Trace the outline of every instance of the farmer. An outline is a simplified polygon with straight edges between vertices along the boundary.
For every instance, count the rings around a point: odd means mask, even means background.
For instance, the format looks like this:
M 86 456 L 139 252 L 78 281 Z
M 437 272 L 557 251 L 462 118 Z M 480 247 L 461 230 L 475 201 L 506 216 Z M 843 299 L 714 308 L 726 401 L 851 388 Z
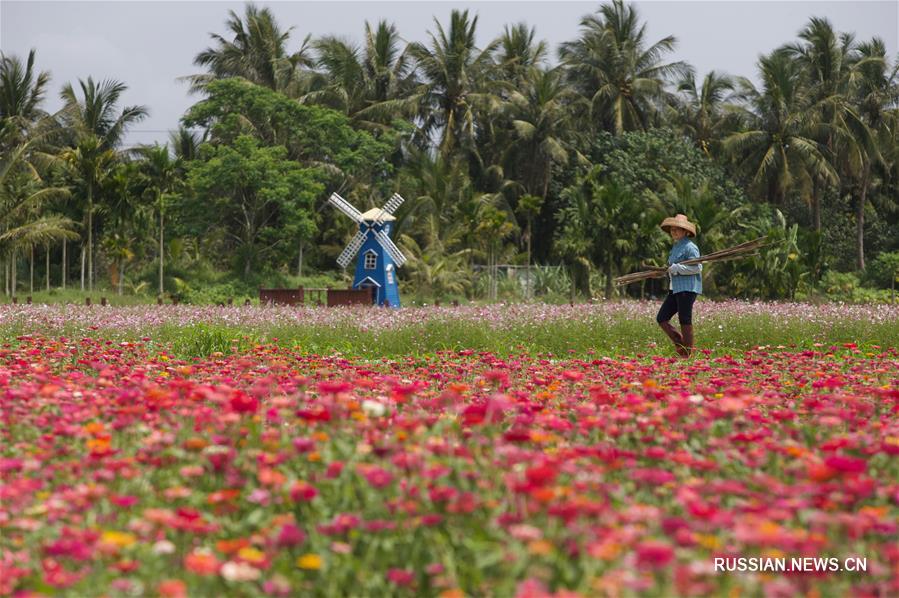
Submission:
M 686 265 L 678 262 L 700 257 L 699 249 L 691 239 L 696 236 L 696 227 L 684 214 L 678 214 L 674 217 L 665 218 L 659 227 L 669 234 L 674 242 L 668 258 L 669 291 L 657 315 L 658 324 L 675 345 L 676 352 L 683 357 L 688 357 L 692 354 L 694 343 L 692 320 L 692 308 L 697 295 L 702 293 L 702 283 L 701 278 L 702 264 Z M 669 321 L 676 313 L 681 327 L 680 332 Z

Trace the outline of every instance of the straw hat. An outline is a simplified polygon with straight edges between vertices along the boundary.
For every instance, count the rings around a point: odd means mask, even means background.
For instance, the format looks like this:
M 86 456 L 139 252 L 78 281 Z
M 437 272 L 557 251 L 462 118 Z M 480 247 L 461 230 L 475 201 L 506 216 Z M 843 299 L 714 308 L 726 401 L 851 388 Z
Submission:
M 688 220 L 687 216 L 683 214 L 678 214 L 674 217 L 669 217 L 664 219 L 660 226 L 667 233 L 671 227 L 678 227 L 684 229 L 689 237 L 696 237 L 696 226 Z

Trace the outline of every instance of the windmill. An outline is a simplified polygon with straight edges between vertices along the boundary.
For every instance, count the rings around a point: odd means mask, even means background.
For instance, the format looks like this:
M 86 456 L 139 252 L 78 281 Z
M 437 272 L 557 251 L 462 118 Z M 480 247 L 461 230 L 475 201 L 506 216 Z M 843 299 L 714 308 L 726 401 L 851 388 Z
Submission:
M 386 300 L 390 307 L 400 308 L 400 301 L 395 269 L 401 267 L 407 260 L 389 236 L 395 217 L 392 215 L 405 199 L 398 194 L 394 193 L 382 208 L 374 208 L 364 213 L 360 212 L 337 193 L 332 193 L 329 202 L 359 225 L 359 230 L 336 260 L 343 269 L 347 267 L 354 256 L 358 255 L 353 288 L 374 288 L 373 299 L 377 305 L 383 305 Z

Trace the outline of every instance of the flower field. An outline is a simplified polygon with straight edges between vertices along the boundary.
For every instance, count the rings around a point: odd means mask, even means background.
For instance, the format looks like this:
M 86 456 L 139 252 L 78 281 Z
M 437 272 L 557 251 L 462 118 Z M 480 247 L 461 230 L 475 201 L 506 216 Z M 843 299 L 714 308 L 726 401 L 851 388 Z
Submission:
M 147 310 L 95 311 L 109 320 L 68 338 L 60 333 L 85 324 L 79 311 L 51 322 L 47 308 L 18 307 L 0 325 L 27 332 L 0 345 L 0 596 L 519 596 L 896 596 L 899 588 L 899 353 L 894 345 L 824 344 L 801 338 L 808 348 L 757 346 L 733 352 L 716 345 L 688 361 L 673 359 L 659 341 L 656 354 L 613 355 L 451 350 L 394 357 L 314 353 L 282 344 L 227 340 L 228 350 L 189 357 L 167 349 L 159 338 L 172 323 Z M 548 312 L 460 310 L 455 315 L 506 336 L 528 324 L 565 327 L 564 317 L 594 324 L 645 318 L 650 306 L 634 305 L 548 308 Z M 721 572 L 714 569 L 716 557 L 865 558 L 866 571 Z M 415 327 L 414 317 L 449 318 L 450 311 L 415 312 L 404 322 L 391 310 L 368 310 L 376 320 L 354 321 L 362 311 L 312 310 L 318 327 L 382 327 L 380 334 Z M 292 316 L 287 310 L 241 310 L 232 330 L 256 332 Z M 874 338 L 887 333 L 895 311 L 867 315 Z M 848 325 L 854 312 L 819 312 L 820 326 Z M 167 312 L 186 328 L 202 322 L 193 307 Z M 709 329 L 717 317 L 739 330 L 731 312 L 702 314 Z
M 183 357 L 202 356 L 218 351 L 247 350 L 258 344 L 276 344 L 308 353 L 352 355 L 373 358 L 431 354 L 441 350 L 477 350 L 505 354 L 516 352 L 592 355 L 597 352 L 617 355 L 670 354 L 668 343 L 654 322 L 659 303 L 646 301 L 623 301 L 606 303 L 567 305 L 505 305 L 407 308 L 402 310 L 368 309 L 336 309 L 279 307 L 151 306 L 112 307 L 67 305 L 0 305 L 0 338 L 37 334 L 134 342 L 147 337 L 156 345 Z M 823 345 L 850 343 L 899 347 L 899 306 L 783 303 L 732 301 L 700 301 L 696 307 L 698 346 L 717 355 L 764 345 L 811 349 Z

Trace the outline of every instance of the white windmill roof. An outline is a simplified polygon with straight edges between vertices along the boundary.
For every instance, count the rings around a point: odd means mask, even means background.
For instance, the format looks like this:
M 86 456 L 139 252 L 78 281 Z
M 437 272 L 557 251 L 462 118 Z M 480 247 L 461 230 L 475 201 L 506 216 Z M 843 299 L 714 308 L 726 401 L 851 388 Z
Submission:
M 361 214 L 362 219 L 368 221 L 372 221 L 376 220 L 380 216 L 382 212 L 382 208 L 373 208 Z M 397 219 L 389 214 L 385 214 L 381 221 L 394 221 Z

